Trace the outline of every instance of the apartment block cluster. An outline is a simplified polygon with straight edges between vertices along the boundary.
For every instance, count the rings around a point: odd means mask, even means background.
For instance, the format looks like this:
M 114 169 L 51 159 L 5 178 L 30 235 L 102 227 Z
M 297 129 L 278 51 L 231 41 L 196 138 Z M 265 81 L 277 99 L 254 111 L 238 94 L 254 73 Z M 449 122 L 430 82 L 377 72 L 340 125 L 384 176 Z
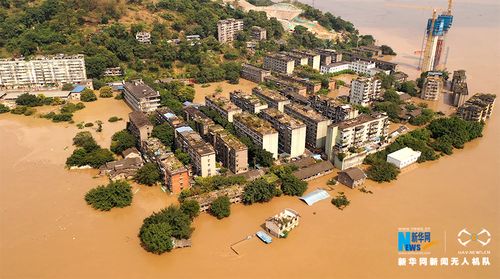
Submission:
M 79 84 L 87 81 L 84 57 L 82 54 L 69 56 L 60 54 L 53 56 L 39 56 L 29 60 L 23 58 L 7 59 L 0 59 L 0 89 L 8 89 L 31 88 L 33 89 L 51 87 L 56 87 L 66 83 L 71 84 Z
M 461 106 L 457 109 L 457 116 L 465 120 L 471 121 L 475 121 L 479 122 L 484 121 L 491 117 L 496 98 L 496 95 L 492 94 L 485 94 L 479 93 L 474 95 Z

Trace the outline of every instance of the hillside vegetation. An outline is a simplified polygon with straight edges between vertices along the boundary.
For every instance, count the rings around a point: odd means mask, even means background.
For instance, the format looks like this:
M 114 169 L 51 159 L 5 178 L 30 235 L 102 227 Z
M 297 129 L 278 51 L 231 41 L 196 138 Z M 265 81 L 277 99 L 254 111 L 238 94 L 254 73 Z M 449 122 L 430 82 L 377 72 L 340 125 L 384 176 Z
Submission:
M 54 54 L 59 53 L 72 54 L 83 53 L 86 58 L 87 75 L 94 80 L 96 89 L 113 78 L 103 77 L 104 70 L 109 67 L 121 67 L 125 72 L 125 80 L 139 77 L 151 80 L 165 77 L 192 78 L 201 83 L 228 80 L 233 83 L 238 83 L 241 62 L 261 63 L 263 55 L 267 52 L 299 48 L 311 48 L 315 47 L 344 48 L 349 45 L 347 41 L 342 43 L 320 40 L 304 27 L 298 26 L 293 33 L 286 33 L 277 18 L 268 19 L 265 13 L 253 11 L 245 12 L 218 1 L 204 0 L 161 0 L 157 1 L 125 0 L 0 0 L 0 56 L 6 57 L 31 56 L 39 54 Z M 221 45 L 217 40 L 217 21 L 228 18 L 244 19 L 245 31 L 238 34 L 237 41 L 232 45 Z M 253 25 L 266 28 L 269 40 L 260 42 L 254 51 L 249 52 L 245 43 L 250 38 L 249 30 Z M 147 31 L 151 33 L 151 44 L 141 44 L 135 40 L 135 34 L 140 31 Z M 198 42 L 190 42 L 185 39 L 185 35 L 199 35 L 202 39 Z M 349 22 L 338 21 L 349 28 L 343 28 L 346 32 L 351 30 L 356 37 L 357 32 Z M 329 22 L 336 21 L 328 15 Z M 322 16 L 315 11 L 314 16 Z

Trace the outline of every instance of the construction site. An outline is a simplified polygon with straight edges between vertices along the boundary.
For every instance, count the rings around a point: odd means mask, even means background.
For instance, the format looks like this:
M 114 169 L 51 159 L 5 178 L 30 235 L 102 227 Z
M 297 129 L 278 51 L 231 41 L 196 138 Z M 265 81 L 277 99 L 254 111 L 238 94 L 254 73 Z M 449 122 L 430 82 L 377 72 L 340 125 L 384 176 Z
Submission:
M 437 15 L 437 10 L 433 9 L 432 17 L 428 20 L 420 53 L 419 70 L 423 72 L 444 70 L 446 67 L 447 59 L 449 51 L 449 47 L 446 47 L 446 55 L 444 52 L 447 33 L 451 28 L 453 23 L 452 6 L 452 0 L 448 0 L 448 9 L 439 15 Z M 443 53 L 445 56 L 443 59 Z
M 269 6 L 256 6 L 244 0 L 224 0 L 224 2 L 234 6 L 238 6 L 245 11 L 249 11 L 249 10 L 266 12 L 268 18 L 275 17 L 283 26 L 286 31 L 293 31 L 295 27 L 299 25 L 308 28 L 310 32 L 316 35 L 318 38 L 334 40 L 338 38 L 341 34 L 329 30 L 320 25 L 316 21 L 312 21 L 299 16 L 304 11 L 290 3 L 279 3 Z

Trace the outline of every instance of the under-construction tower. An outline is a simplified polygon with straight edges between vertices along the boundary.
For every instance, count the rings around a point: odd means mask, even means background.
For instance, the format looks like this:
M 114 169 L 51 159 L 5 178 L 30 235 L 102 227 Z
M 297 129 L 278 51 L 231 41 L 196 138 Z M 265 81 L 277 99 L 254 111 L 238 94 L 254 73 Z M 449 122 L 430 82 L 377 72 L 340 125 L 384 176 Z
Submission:
M 452 0 L 448 0 L 448 7 L 447 11 L 436 17 L 436 10 L 433 11 L 433 16 L 428 21 L 425 34 L 425 38 L 419 67 L 421 71 L 426 72 L 424 71 L 444 70 L 442 58 L 445 46 L 445 41 L 447 33 L 451 27 L 453 22 L 453 18 L 451 10 L 452 6 Z

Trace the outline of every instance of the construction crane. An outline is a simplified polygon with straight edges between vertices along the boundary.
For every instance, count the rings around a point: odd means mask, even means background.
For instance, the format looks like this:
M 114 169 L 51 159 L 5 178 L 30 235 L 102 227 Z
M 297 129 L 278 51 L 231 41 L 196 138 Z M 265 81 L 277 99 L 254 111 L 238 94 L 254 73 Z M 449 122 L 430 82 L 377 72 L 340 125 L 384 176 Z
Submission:
M 452 7 L 453 3 L 452 3 L 453 1 L 452 0 L 448 0 L 448 4 L 447 15 L 450 15 L 451 17 L 452 13 Z
M 434 8 L 429 30 L 427 31 L 427 35 L 425 43 L 425 47 L 423 52 L 423 56 L 421 57 L 420 70 L 424 72 L 432 70 L 433 56 L 435 39 L 434 32 L 436 20 L 436 16 L 437 12 Z

